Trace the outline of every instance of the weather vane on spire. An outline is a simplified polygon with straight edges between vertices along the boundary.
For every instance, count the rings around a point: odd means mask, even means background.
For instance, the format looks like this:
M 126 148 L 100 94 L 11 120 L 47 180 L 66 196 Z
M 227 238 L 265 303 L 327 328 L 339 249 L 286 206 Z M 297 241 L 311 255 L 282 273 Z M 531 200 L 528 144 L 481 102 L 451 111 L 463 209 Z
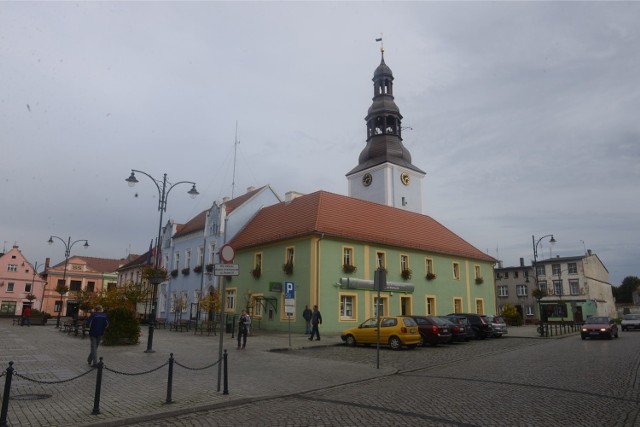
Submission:
M 384 53 L 383 37 L 383 33 L 380 33 L 380 37 L 375 39 L 376 42 L 380 42 L 380 49 L 381 53 Z

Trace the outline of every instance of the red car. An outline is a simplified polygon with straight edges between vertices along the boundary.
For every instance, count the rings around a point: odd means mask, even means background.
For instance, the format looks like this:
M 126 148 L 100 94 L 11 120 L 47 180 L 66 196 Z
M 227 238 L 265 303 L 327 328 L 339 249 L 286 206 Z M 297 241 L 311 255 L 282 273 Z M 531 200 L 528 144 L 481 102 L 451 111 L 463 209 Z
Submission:
M 428 343 L 434 346 L 451 342 L 452 337 L 451 326 L 451 322 L 435 316 L 411 316 L 417 323 L 421 339 L 420 340 L 420 345 L 423 346 Z
M 581 337 L 584 341 L 587 338 L 595 338 L 604 337 L 610 339 L 614 337 L 618 339 L 618 327 L 615 321 L 609 317 L 603 316 L 593 316 L 588 318 L 587 319 L 581 329 Z

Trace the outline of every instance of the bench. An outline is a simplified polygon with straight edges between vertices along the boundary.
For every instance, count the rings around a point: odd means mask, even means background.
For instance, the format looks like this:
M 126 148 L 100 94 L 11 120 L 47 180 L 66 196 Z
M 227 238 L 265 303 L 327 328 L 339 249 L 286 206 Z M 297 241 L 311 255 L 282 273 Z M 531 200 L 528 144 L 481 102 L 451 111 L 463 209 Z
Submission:
M 155 323 L 155 328 L 159 328 L 166 329 L 167 322 L 166 318 L 156 318 Z
M 189 331 L 190 327 L 190 321 L 188 320 L 177 320 L 179 321 L 172 322 L 170 325 L 170 330 L 181 331 L 179 332 L 185 331 L 183 330 Z
M 209 336 L 212 332 L 216 337 L 216 323 L 213 321 L 201 321 L 201 322 L 195 324 L 195 333 L 200 332 L 201 336 L 205 331 Z

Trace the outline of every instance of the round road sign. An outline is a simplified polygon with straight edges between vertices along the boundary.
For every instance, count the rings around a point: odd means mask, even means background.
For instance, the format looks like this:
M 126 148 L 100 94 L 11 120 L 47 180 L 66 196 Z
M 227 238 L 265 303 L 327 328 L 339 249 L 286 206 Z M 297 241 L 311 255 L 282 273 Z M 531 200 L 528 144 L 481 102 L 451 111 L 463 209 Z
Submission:
M 226 244 L 221 247 L 220 253 L 221 259 L 225 262 L 229 263 L 234 261 L 235 255 L 235 250 L 230 245 Z

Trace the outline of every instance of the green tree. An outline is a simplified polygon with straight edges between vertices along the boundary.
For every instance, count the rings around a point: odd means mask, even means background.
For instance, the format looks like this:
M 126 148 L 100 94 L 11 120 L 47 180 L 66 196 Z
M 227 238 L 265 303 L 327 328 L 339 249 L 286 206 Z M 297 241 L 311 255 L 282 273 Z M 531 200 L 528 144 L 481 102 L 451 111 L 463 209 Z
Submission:
M 620 286 L 612 288 L 613 294 L 615 299 L 617 303 L 627 303 L 629 304 L 633 302 L 632 294 L 640 287 L 640 278 L 636 276 L 627 276 L 622 282 Z
M 501 315 L 506 319 L 509 325 L 518 326 L 522 325 L 522 318 L 516 307 L 510 304 L 505 304 L 502 309 Z

